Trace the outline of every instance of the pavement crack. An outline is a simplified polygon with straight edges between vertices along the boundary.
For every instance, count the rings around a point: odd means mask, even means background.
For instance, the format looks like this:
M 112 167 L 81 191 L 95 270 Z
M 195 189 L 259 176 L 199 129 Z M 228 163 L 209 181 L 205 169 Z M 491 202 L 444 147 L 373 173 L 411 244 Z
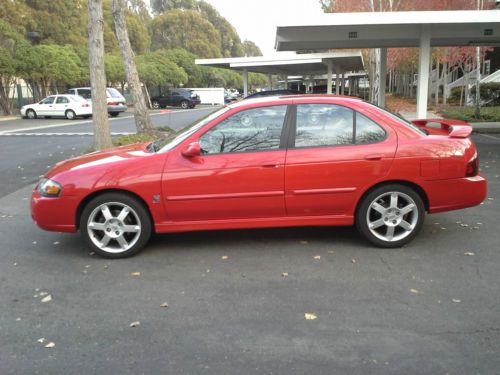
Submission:
M 386 266 L 389 271 L 393 271 L 392 270 L 388 262 L 381 256 L 380 255 L 380 259 L 382 263 L 386 265 Z

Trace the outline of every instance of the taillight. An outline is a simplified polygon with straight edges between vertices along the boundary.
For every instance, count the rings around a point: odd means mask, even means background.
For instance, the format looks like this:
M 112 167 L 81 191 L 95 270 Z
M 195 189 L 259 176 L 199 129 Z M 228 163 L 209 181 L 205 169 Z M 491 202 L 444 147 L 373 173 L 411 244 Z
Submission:
M 474 155 L 469 161 L 466 168 L 466 177 L 473 177 L 477 175 L 478 174 L 479 164 L 479 159 L 477 153 L 474 154 Z
M 88 104 L 82 104 L 82 107 L 90 107 L 90 105 Z
M 122 103 L 118 102 L 112 102 L 108 103 L 108 105 L 119 105 Z

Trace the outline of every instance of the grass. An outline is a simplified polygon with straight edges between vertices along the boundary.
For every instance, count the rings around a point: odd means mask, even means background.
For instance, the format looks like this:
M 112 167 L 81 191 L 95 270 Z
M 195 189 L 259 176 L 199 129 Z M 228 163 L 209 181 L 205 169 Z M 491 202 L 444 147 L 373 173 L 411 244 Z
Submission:
M 469 122 L 500 122 L 500 107 L 485 107 L 481 108 L 480 117 L 479 119 L 475 118 L 475 107 L 458 107 L 456 108 L 447 108 L 441 110 L 441 115 L 446 118 L 456 119 L 463 120 Z
M 116 146 L 122 146 L 130 144 L 138 143 L 142 143 L 156 140 L 161 137 L 159 137 L 154 135 L 144 134 L 131 134 L 129 135 L 121 136 L 117 138 L 113 139 L 113 145 Z

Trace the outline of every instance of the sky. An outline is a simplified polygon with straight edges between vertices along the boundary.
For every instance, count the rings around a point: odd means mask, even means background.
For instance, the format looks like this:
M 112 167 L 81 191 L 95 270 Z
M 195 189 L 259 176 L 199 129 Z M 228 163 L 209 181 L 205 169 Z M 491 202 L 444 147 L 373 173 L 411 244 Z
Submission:
M 276 33 L 276 27 L 279 25 L 292 22 L 300 23 L 302 19 L 307 19 L 323 13 L 320 5 L 319 0 L 205 0 L 214 6 L 222 16 L 226 18 L 236 29 L 242 41 L 246 39 L 250 40 L 256 43 L 264 55 L 275 54 L 274 45 Z

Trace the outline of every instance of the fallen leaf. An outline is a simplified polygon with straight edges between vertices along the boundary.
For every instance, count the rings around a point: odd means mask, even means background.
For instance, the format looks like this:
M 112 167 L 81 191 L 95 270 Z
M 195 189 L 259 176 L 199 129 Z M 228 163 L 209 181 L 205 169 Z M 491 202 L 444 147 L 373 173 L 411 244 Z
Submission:
M 40 343 L 41 343 L 45 342 L 45 338 L 41 337 L 43 338 L 40 338 L 36 341 Z
M 329 254 L 333 254 L 335 252 L 331 250 L 328 251 Z
M 110 267 L 108 265 L 104 265 L 103 267 L 104 269 L 108 269 Z
M 166 302 L 165 302 L 161 304 L 160 307 L 165 308 L 169 307 L 168 303 Z
M 136 327 L 140 325 L 140 321 L 135 321 L 131 323 L 130 326 L 131 327 Z
M 463 227 L 468 227 L 468 224 L 459 224 Z
M 55 343 L 54 342 L 50 342 L 46 344 L 45 347 L 46 348 L 51 348 L 55 347 Z
M 459 299 L 453 299 L 451 300 L 455 303 L 459 303 L 462 301 Z
M 46 292 L 40 292 L 39 294 L 41 297 L 46 296 L 49 294 Z
M 12 266 L 17 266 L 17 262 L 16 262 L 12 264 L 14 265 Z
M 286 277 L 289 276 L 288 272 L 283 272 L 282 275 L 282 277 Z
M 92 256 L 96 253 L 94 252 L 90 252 L 89 255 Z
M 319 255 L 317 255 L 313 257 L 315 260 L 320 260 L 321 258 L 321 256 Z
M 50 294 L 48 295 L 41 300 L 42 303 L 44 303 L 52 301 L 52 298 Z
M 308 244 L 308 241 L 302 240 L 304 241 L 300 241 L 300 244 Z
M 141 276 L 141 272 L 132 272 L 131 275 L 135 277 L 137 277 Z
M 465 252 L 464 255 L 469 256 L 473 256 L 476 254 L 473 252 Z
M 356 263 L 356 260 L 355 259 L 351 259 L 352 264 L 353 263 Z
M 32 244 L 35 245 L 37 244 L 37 241 L 33 241 Z
M 420 294 L 421 292 L 419 290 L 415 289 L 411 288 L 413 289 L 410 289 L 410 292 L 416 294 Z
M 60 241 L 56 241 L 52 243 L 55 245 L 59 245 L 60 243 Z
M 313 320 L 317 319 L 317 315 L 316 315 L 312 313 L 305 313 L 305 315 L 304 315 L 306 320 Z
M 227 260 L 229 257 L 226 255 L 225 255 L 220 258 L 223 260 Z

